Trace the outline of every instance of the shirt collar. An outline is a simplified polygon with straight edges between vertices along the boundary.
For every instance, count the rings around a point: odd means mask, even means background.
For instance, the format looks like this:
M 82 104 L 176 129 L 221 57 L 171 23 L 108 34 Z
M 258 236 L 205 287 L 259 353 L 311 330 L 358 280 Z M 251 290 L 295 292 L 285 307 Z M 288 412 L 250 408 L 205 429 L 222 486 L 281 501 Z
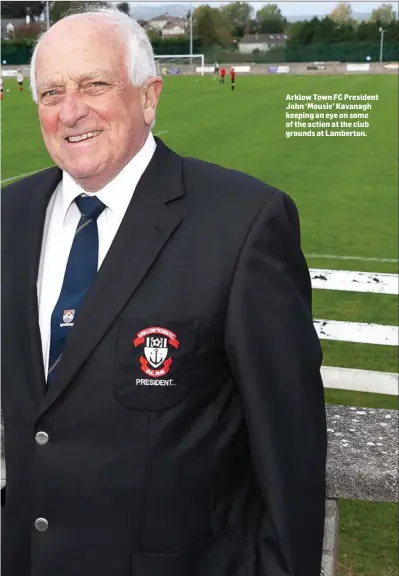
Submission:
M 121 219 L 124 217 L 128 206 L 131 200 L 136 187 L 141 177 L 151 160 L 156 148 L 156 142 L 151 132 L 150 132 L 144 145 L 115 178 L 95 194 L 105 205 Z M 73 179 L 67 172 L 63 171 L 61 194 L 61 199 L 63 215 L 64 220 L 72 204 L 76 198 L 82 194 L 87 194 L 83 188 L 77 183 Z

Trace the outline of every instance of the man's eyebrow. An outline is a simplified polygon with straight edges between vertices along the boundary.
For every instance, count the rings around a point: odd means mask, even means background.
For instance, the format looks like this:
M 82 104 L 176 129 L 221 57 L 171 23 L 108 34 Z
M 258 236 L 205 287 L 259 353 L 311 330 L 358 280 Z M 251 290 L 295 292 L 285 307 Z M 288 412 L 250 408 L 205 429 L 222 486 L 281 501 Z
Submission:
M 44 89 L 49 88 L 61 86 L 62 84 L 56 81 L 45 81 L 36 84 L 36 88 Z
M 80 82 L 87 80 L 106 79 L 110 79 L 111 77 L 109 70 L 103 69 L 97 69 L 92 72 L 75 77 L 77 81 Z

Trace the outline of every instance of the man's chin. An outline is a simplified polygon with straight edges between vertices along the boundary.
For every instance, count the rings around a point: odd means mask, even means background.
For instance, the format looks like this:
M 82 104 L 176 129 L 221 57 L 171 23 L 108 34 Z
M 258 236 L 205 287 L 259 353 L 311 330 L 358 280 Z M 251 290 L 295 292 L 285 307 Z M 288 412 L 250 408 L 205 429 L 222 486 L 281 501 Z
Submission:
M 98 177 L 102 171 L 101 167 L 97 164 L 87 163 L 72 163 L 70 164 L 66 164 L 63 169 L 75 180 L 80 183 L 84 180 L 89 180 L 89 179 Z
M 80 185 L 85 191 L 94 193 L 98 191 L 111 181 L 112 178 L 105 169 L 103 165 L 89 166 L 81 167 L 77 168 L 76 165 L 68 169 L 66 166 L 64 169 L 76 183 Z

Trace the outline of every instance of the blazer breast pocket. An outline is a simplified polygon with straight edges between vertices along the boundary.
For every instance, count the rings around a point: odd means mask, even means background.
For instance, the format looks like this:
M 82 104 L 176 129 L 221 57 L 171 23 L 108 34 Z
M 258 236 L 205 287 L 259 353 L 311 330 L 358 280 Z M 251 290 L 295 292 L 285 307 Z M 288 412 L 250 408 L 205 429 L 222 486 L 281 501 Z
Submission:
M 132 319 L 120 319 L 116 347 L 114 379 L 115 392 L 118 399 L 124 406 L 133 409 L 147 411 L 162 411 L 176 405 L 186 397 L 191 380 L 195 371 L 196 361 L 196 350 L 198 327 L 198 320 L 194 319 L 187 321 L 170 321 L 159 319 L 150 320 Z

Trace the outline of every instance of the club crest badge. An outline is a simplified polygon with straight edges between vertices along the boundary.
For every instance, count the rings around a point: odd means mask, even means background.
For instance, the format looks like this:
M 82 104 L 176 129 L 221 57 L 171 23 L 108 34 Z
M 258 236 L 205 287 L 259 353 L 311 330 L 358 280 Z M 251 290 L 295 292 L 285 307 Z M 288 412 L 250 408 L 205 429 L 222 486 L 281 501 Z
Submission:
M 170 348 L 177 350 L 179 347 L 179 343 L 174 333 L 161 327 L 150 327 L 138 332 L 133 342 L 135 349 L 143 345 L 143 353 L 139 359 L 141 370 L 147 375 L 153 377 L 165 376 L 169 371 L 172 361 Z
M 73 322 L 75 314 L 75 309 L 70 309 L 68 310 L 64 310 L 63 315 L 63 323 L 60 324 L 61 327 L 66 326 L 73 326 Z

